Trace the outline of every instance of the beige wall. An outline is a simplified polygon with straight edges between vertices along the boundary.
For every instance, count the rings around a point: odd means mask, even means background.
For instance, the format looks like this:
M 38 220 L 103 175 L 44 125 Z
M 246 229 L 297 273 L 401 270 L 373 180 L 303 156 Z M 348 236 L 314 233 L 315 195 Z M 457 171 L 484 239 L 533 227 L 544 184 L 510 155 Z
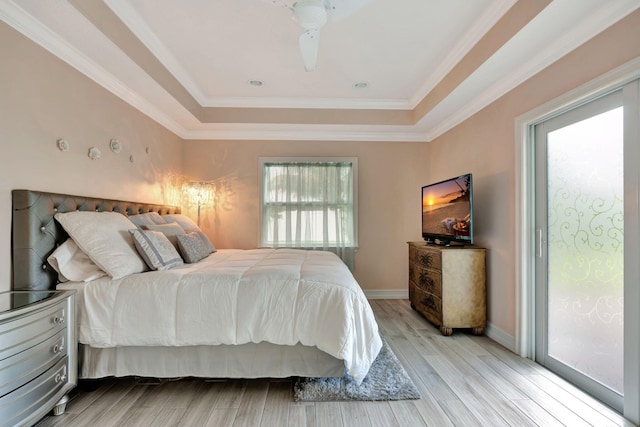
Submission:
M 515 236 L 515 118 L 599 76 L 612 69 L 640 56 L 640 11 L 637 11 L 516 88 L 460 125 L 433 141 L 421 147 L 422 155 L 426 162 L 430 180 L 436 180 L 452 174 L 450 164 L 465 164 L 463 168 L 474 174 L 476 229 L 477 243 L 488 248 L 488 317 L 491 324 L 512 337 L 515 333 L 515 271 L 514 266 Z
M 258 217 L 257 160 L 259 156 L 355 156 L 359 158 L 359 220 L 360 250 L 357 255 L 355 275 L 365 290 L 407 290 L 406 241 L 420 239 L 420 200 L 418 194 L 421 185 L 467 172 L 474 173 L 477 243 L 488 248 L 488 277 L 489 319 L 491 325 L 508 336 L 513 336 L 515 327 L 514 253 L 515 249 L 514 122 L 516 117 L 640 55 L 640 10 L 546 69 L 446 134 L 429 143 L 222 141 L 183 141 L 0 22 L 0 124 L 3 153 L 0 164 L 0 291 L 10 289 L 10 262 L 11 188 L 24 188 L 155 202 L 168 202 L 160 182 L 169 173 L 185 171 L 195 179 L 218 179 L 229 184 L 223 203 L 203 215 L 203 227 L 219 248 L 250 248 L 256 246 Z M 108 151 L 108 140 L 114 137 L 120 139 L 126 148 L 119 156 Z M 94 144 L 103 150 L 103 159 L 90 161 L 85 152 Z M 65 153 L 56 150 L 55 141 L 62 137 L 69 139 L 72 149 Z M 134 165 L 127 162 L 131 152 L 138 158 Z M 144 154 L 145 146 L 151 147 L 151 155 Z
M 0 292 L 10 290 L 11 190 L 22 188 L 63 193 L 159 203 L 165 201 L 160 180 L 169 172 L 182 172 L 182 146 L 179 138 L 4 24 L 0 22 L 0 129 L 2 153 L 0 157 Z M 109 151 L 109 140 L 114 137 L 123 143 L 123 151 L 117 155 Z M 102 152 L 102 159 L 92 161 L 86 156 L 90 146 L 97 146 Z M 60 138 L 68 139 L 72 148 L 67 153 L 57 150 L 56 141 Z M 136 163 L 129 163 L 130 154 L 136 155 Z M 150 155 L 145 152 L 146 146 L 150 147 Z
M 358 198 L 359 206 L 359 250 L 356 256 L 354 275 L 365 290 L 392 289 L 406 291 L 408 278 L 407 241 L 420 239 L 420 197 L 419 192 L 425 173 L 424 162 L 415 156 L 421 143 L 346 142 L 246 141 L 184 141 L 184 168 L 195 177 L 208 180 L 219 179 L 230 183 L 230 191 L 225 196 L 225 203 L 202 215 L 202 227 L 218 248 L 255 248 L 258 243 L 258 156 L 354 156 L 358 158 L 359 178 Z

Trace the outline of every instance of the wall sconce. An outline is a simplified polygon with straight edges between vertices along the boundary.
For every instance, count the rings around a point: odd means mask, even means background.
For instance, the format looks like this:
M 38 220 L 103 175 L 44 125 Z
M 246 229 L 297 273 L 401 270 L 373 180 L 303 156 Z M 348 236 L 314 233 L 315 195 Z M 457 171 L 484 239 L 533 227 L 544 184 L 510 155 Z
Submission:
M 197 225 L 200 226 L 200 209 L 213 203 L 214 199 L 214 185 L 210 182 L 204 181 L 194 182 L 187 182 L 182 185 L 183 194 L 186 196 L 187 204 L 191 206 L 197 206 Z

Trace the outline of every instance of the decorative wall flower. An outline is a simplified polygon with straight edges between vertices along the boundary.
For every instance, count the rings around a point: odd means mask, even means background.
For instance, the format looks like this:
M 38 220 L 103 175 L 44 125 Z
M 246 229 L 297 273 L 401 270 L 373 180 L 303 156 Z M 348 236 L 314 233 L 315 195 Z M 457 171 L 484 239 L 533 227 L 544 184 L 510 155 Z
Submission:
M 64 152 L 69 150 L 70 146 L 68 141 L 64 139 L 60 139 L 58 140 L 57 141 L 57 146 L 59 150 Z
M 122 148 L 122 144 L 116 139 L 111 139 L 110 142 L 110 148 L 113 153 L 117 154 L 121 152 Z
M 96 160 L 100 158 L 101 156 L 101 151 L 96 147 L 91 147 L 88 152 L 88 156 L 93 160 Z

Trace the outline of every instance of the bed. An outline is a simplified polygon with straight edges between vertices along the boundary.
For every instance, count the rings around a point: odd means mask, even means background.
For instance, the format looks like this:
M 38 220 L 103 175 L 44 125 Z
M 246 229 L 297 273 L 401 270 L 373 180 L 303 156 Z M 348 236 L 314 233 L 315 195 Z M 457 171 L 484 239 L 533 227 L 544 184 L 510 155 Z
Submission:
M 69 240 L 68 229 L 76 237 L 77 230 L 60 224 L 61 218 L 86 216 L 93 212 L 120 214 L 105 215 L 117 219 L 159 214 L 163 218 L 180 217 L 179 207 L 85 197 L 26 190 L 13 190 L 12 248 L 13 290 L 75 289 L 78 297 L 79 378 L 93 378 L 131 376 L 166 378 L 190 376 L 214 378 L 232 378 L 341 377 L 347 374 L 359 382 L 363 379 L 382 346 L 372 310 L 358 284 L 340 259 L 328 252 L 285 249 L 218 250 L 195 262 L 175 266 L 165 270 L 99 276 L 87 281 L 72 280 L 60 284 L 60 276 L 47 260 L 54 251 Z M 107 262 L 118 258 L 110 255 Z

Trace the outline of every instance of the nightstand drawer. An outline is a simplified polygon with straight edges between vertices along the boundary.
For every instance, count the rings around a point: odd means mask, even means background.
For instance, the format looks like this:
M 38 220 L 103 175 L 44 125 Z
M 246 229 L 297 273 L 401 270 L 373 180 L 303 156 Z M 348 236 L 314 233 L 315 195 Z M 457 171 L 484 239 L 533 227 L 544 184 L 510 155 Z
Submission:
M 67 358 L 65 355 L 53 368 L 48 370 L 24 386 L 0 398 L 0 419 L 3 423 L 3 425 L 12 426 L 30 418 L 32 413 L 37 412 L 43 406 L 54 406 L 50 401 L 55 400 L 54 403 L 60 398 L 55 395 L 66 386 L 68 377 Z
M 62 330 L 40 343 L 18 354 L 0 361 L 0 397 L 27 383 L 49 368 L 69 353 L 66 344 L 66 330 Z
M 51 336 L 67 327 L 68 321 L 66 310 L 67 306 L 65 300 L 46 309 L 13 319 L 11 322 L 0 323 L 0 340 L 3 344 L 0 350 L 0 361 L 23 351 L 41 342 Z
M 435 294 L 440 297 L 442 296 L 442 276 L 440 272 L 436 270 L 421 268 L 414 265 L 410 265 L 410 279 L 416 286 L 429 293 Z

